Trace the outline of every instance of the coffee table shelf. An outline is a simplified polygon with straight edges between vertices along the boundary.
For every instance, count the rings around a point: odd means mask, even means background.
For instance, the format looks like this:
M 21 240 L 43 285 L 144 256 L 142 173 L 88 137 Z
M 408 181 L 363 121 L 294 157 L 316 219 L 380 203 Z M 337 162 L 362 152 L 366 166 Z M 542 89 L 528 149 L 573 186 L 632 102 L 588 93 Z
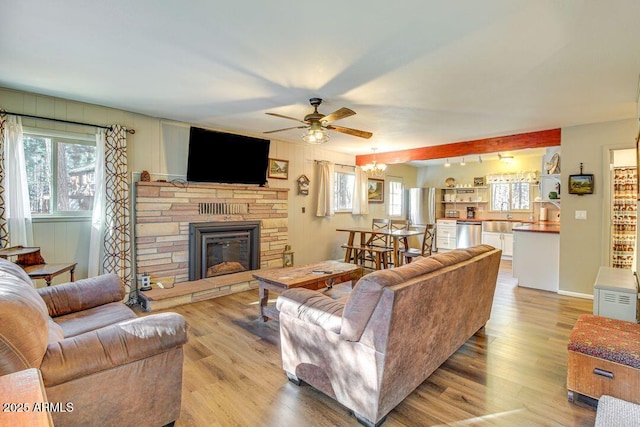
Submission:
M 259 315 L 264 322 L 269 318 L 278 319 L 278 312 L 275 307 L 268 305 L 269 292 L 272 291 L 280 293 L 289 288 L 301 287 L 315 290 L 332 287 L 336 284 L 351 281 L 353 286 L 363 274 L 362 266 L 336 261 L 323 261 L 323 262 L 297 267 L 290 267 L 279 269 L 260 270 L 252 275 L 257 279 L 259 284 Z

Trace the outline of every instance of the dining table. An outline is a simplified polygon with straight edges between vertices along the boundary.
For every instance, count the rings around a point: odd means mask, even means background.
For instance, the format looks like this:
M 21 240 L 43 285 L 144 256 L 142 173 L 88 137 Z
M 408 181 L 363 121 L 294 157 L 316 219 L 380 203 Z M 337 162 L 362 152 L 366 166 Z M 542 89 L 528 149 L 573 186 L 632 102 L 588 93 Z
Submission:
M 354 248 L 358 245 L 357 235 L 359 235 L 359 247 L 364 248 L 372 236 L 377 235 L 385 235 L 390 237 L 392 241 L 392 253 L 394 266 L 399 266 L 403 264 L 403 259 L 400 253 L 400 243 L 402 241 L 406 245 L 408 237 L 422 235 L 425 231 L 405 229 L 400 230 L 378 229 L 374 229 L 366 227 L 343 227 L 335 229 L 337 232 L 348 232 L 348 238 L 345 255 L 345 262 L 350 262 L 352 257 Z

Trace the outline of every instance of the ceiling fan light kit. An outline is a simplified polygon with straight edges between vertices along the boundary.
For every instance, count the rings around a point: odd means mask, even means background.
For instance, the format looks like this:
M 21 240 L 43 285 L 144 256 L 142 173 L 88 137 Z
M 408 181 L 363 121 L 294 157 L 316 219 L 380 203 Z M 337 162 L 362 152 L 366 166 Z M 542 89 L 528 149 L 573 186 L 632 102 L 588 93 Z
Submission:
M 322 98 L 311 98 L 309 101 L 314 108 L 313 112 L 305 116 L 303 120 L 275 113 L 266 113 L 266 114 L 299 122 L 304 126 L 299 126 L 263 132 L 266 133 L 272 133 L 294 129 L 308 129 L 301 137 L 306 142 L 312 144 L 321 144 L 326 143 L 329 139 L 328 130 L 335 131 L 342 133 L 367 139 L 371 138 L 373 134 L 369 132 L 330 124 L 336 121 L 356 114 L 353 110 L 343 107 L 327 115 L 324 115 L 318 112 L 318 106 L 322 103 Z
M 328 142 L 330 138 L 328 134 L 325 129 L 323 129 L 321 124 L 317 122 L 313 122 L 310 126 L 308 130 L 302 135 L 302 139 L 306 142 L 310 144 L 322 144 Z

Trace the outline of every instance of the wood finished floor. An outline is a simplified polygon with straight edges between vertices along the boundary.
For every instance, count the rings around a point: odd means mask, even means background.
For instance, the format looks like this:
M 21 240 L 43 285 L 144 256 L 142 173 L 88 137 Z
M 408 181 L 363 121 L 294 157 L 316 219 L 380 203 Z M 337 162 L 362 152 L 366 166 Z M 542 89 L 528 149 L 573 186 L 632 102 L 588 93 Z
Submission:
M 517 287 L 511 273 L 511 262 L 502 261 L 491 318 L 485 329 L 476 334 L 418 388 L 390 413 L 384 426 L 594 426 L 595 410 L 585 404 L 569 404 L 566 397 L 567 342 L 570 330 L 579 314 L 592 311 L 592 301 L 557 295 L 553 293 Z M 359 426 L 347 409 L 309 386 L 298 387 L 288 381 L 281 367 L 278 321 L 263 323 L 257 317 L 257 289 L 245 292 L 170 309 L 184 315 L 190 326 L 189 341 L 185 348 L 182 413 L 175 426 Z

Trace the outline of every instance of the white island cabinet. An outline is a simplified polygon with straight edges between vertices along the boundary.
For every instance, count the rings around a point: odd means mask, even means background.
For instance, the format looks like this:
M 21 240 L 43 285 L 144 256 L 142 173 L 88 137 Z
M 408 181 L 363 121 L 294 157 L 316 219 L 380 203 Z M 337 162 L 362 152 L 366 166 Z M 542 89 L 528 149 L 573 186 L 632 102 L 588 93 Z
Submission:
M 559 224 L 526 224 L 513 229 L 514 236 L 513 271 L 513 275 L 518 281 L 519 286 L 557 292 L 559 288 Z
M 513 232 L 505 232 L 501 233 L 493 232 L 482 232 L 482 243 L 490 245 L 498 249 L 502 249 L 502 258 L 509 258 L 513 256 Z

